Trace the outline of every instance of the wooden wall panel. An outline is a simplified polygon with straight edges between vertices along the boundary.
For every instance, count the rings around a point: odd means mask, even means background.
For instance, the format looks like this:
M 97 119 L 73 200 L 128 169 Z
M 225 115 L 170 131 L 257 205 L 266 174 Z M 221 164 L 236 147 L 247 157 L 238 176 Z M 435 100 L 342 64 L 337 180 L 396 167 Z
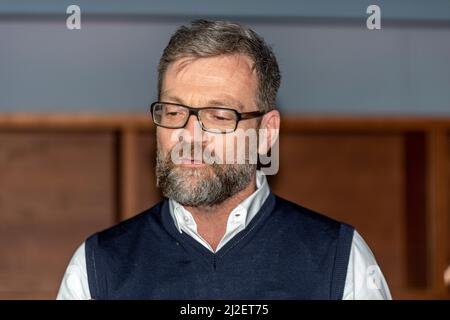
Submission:
M 91 233 L 112 225 L 115 209 L 114 204 L 113 135 L 105 133 L 51 133 L 21 132 L 7 133 L 1 132 L 0 138 L 0 298 L 55 298 L 64 270 L 74 251 Z
M 155 170 L 156 156 L 156 142 L 155 135 L 151 133 L 140 132 L 138 138 L 138 157 L 139 177 L 137 181 L 137 201 L 138 205 L 137 212 L 140 212 L 155 205 L 159 201 L 162 199 L 162 195 L 160 191 L 156 186 Z
M 428 170 L 429 164 L 427 153 L 428 142 L 425 132 L 408 132 L 404 134 L 405 148 L 405 168 L 404 172 L 405 176 L 404 182 L 405 188 L 405 214 L 406 218 L 405 223 L 406 237 L 407 245 L 407 267 L 404 273 L 407 275 L 409 284 L 412 288 L 418 288 L 423 289 L 430 285 L 428 279 L 428 275 L 430 268 L 430 263 L 427 254 L 429 249 L 428 224 L 427 222 L 428 190 L 427 178 L 429 174 Z
M 445 220 L 446 225 L 445 227 L 447 231 L 445 235 L 444 241 L 447 243 L 447 252 L 443 253 L 446 261 L 446 270 L 450 270 L 450 132 L 447 136 L 447 155 L 449 155 L 447 159 L 447 169 L 446 173 L 447 187 L 447 193 L 446 197 L 447 203 L 447 209 L 446 222 Z M 448 283 L 447 284 L 447 293 L 450 298 L 450 282 Z
M 280 138 L 280 172 L 269 181 L 275 193 L 299 204 L 327 215 L 354 225 L 372 249 L 393 290 L 406 286 L 405 271 L 405 240 L 403 200 L 404 181 L 403 170 L 403 140 L 400 134 L 341 133 L 333 132 L 322 133 L 301 132 L 282 134 Z
M 450 298 L 450 281 L 449 277 L 450 269 L 450 133 L 447 133 L 447 150 L 446 148 L 448 158 L 446 164 L 446 169 L 447 193 L 444 199 L 446 200 L 446 206 L 447 210 L 444 219 L 443 223 L 445 223 L 445 229 L 446 231 L 444 235 L 445 237 L 444 241 L 446 242 L 446 250 L 443 254 L 445 261 L 445 267 L 447 271 L 446 288 L 445 292 L 449 300 Z

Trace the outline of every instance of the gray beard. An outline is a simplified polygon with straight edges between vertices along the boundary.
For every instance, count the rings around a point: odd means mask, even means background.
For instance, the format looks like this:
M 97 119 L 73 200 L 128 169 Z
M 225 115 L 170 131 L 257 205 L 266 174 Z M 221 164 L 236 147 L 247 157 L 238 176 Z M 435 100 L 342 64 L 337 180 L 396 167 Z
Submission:
M 219 164 L 215 163 L 206 165 L 198 168 L 184 168 L 180 166 L 176 166 L 170 159 L 170 152 L 165 157 L 158 149 L 156 159 L 156 169 L 157 187 L 159 187 L 165 197 L 172 199 L 183 205 L 196 207 L 203 206 L 214 206 L 220 204 L 225 200 L 233 196 L 247 187 L 250 183 L 256 171 L 256 164 Z

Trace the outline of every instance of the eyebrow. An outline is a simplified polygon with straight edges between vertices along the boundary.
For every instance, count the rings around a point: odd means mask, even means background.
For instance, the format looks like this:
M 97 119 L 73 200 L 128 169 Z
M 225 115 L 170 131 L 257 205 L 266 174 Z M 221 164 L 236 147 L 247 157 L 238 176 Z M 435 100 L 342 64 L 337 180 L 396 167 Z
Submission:
M 215 99 L 208 101 L 208 106 L 213 107 L 223 107 L 236 108 L 240 111 L 244 110 L 243 109 L 243 106 L 241 102 L 234 99 Z
M 242 112 L 244 108 L 243 104 L 239 101 L 235 99 L 225 98 L 216 98 L 218 99 L 213 99 L 208 101 L 206 105 L 201 107 L 221 107 L 236 108 L 240 111 Z M 181 99 L 176 96 L 169 96 L 165 98 L 161 101 L 171 102 L 179 104 L 186 105 Z
M 161 97 L 161 101 L 168 102 L 170 102 L 180 104 L 184 104 L 182 100 L 175 96 L 169 96 L 165 98 L 164 99 L 162 98 Z

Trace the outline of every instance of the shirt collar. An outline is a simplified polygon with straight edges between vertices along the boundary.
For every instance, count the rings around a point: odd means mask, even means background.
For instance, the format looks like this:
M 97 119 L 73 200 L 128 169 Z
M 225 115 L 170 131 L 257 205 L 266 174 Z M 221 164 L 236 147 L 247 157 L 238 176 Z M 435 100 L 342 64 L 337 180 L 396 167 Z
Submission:
M 232 222 L 240 224 L 245 228 L 256 215 L 271 192 L 265 175 L 262 171 L 258 170 L 256 172 L 256 190 L 248 197 L 241 202 L 237 207 L 232 210 L 228 219 L 228 223 Z M 173 199 L 169 199 L 169 206 L 171 215 L 178 230 L 181 234 L 183 228 L 186 228 L 190 226 L 196 229 L 196 224 L 191 213 L 187 210 L 179 203 Z

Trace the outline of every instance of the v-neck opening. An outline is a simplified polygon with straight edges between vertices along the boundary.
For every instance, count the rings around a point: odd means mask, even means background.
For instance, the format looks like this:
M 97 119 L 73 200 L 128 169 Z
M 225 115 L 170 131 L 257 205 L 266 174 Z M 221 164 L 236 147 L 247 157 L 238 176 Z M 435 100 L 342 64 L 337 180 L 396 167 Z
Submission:
M 275 203 L 275 196 L 271 191 L 267 198 L 255 216 L 246 227 L 246 228 L 240 231 L 235 235 L 224 245 L 217 251 L 213 252 L 200 243 L 191 236 L 183 231 L 180 233 L 176 227 L 170 212 L 170 208 L 168 199 L 165 199 L 161 209 L 162 222 L 166 230 L 178 241 L 188 244 L 191 248 L 211 265 L 215 267 L 218 259 L 222 259 L 226 254 L 232 250 L 250 235 L 255 232 L 257 228 L 261 226 L 264 221 L 273 210 Z

